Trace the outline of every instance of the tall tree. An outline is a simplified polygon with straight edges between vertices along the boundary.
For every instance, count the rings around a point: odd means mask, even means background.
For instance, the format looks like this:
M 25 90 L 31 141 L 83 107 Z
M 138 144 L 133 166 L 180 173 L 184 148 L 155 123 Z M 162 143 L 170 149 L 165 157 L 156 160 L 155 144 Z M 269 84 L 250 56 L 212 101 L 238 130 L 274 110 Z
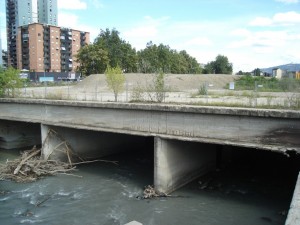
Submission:
M 111 32 L 108 28 L 105 30 L 101 30 L 100 33 L 96 39 L 95 38 L 94 44 L 107 51 L 109 60 L 109 66 L 111 67 L 115 67 L 120 66 L 123 71 L 127 72 L 136 72 L 137 70 L 137 63 L 136 50 L 128 43 L 124 40 L 120 38 L 119 34 L 120 34 L 116 29 L 112 29 Z
M 233 70 L 232 65 L 229 61 L 227 57 L 222 55 L 218 55 L 216 58 L 214 65 L 216 75 L 217 74 L 231 74 Z
M 85 76 L 92 74 L 104 73 L 104 72 L 106 68 L 109 63 L 108 52 L 102 48 L 98 45 L 87 45 L 81 48 L 76 56 L 76 60 L 79 64 L 78 68 L 77 66 L 77 71 L 79 71 Z
M 205 73 L 210 74 L 210 73 L 217 74 L 232 74 L 233 68 L 232 64 L 230 63 L 227 57 L 222 55 L 218 55 L 215 60 L 210 62 L 205 65 Z
M 145 49 L 138 52 L 138 59 L 139 71 L 146 73 L 155 73 L 161 71 L 164 73 L 169 73 L 180 74 L 178 73 L 186 74 L 190 74 L 201 73 L 201 69 L 200 65 L 195 58 L 191 57 L 186 51 L 182 51 L 178 53 L 177 51 L 172 49 L 167 45 L 160 44 L 160 45 L 153 44 L 152 42 L 148 42 Z

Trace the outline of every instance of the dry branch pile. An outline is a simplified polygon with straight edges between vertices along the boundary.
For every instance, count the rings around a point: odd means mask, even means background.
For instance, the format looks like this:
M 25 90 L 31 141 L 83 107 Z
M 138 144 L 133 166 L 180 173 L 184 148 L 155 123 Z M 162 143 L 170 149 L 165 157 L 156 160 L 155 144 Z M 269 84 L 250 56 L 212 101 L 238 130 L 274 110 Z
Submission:
M 44 160 L 40 158 L 40 154 L 41 150 L 34 148 L 31 150 L 22 152 L 21 158 L 16 159 L 12 161 L 7 160 L 6 164 L 0 164 L 0 180 L 8 179 L 13 180 L 17 182 L 31 182 L 36 180 L 42 177 L 50 175 L 54 175 L 60 173 L 66 174 L 67 173 L 75 170 L 75 167 L 68 163 L 63 162 L 55 160 Z

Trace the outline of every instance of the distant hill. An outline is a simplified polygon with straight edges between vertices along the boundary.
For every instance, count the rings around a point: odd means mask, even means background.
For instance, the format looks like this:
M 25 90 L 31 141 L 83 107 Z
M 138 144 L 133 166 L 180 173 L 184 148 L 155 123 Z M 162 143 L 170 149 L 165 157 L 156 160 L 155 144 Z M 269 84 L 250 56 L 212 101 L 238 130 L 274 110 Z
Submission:
M 272 74 L 272 70 L 278 68 L 282 69 L 280 70 L 291 71 L 300 71 L 300 64 L 295 64 L 291 63 L 289 64 L 282 65 L 266 68 L 261 68 L 260 70 L 265 73 Z

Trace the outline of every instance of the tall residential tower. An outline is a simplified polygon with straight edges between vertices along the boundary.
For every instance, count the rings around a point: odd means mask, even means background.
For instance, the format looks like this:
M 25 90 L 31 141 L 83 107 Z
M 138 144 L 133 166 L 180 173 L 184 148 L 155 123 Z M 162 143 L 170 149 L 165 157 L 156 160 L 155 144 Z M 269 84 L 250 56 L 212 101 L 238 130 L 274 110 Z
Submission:
M 8 64 L 16 68 L 17 66 L 17 46 L 16 42 L 18 27 L 34 23 L 39 23 L 52 25 L 57 26 L 57 0 L 6 0 L 6 14 L 7 36 Z

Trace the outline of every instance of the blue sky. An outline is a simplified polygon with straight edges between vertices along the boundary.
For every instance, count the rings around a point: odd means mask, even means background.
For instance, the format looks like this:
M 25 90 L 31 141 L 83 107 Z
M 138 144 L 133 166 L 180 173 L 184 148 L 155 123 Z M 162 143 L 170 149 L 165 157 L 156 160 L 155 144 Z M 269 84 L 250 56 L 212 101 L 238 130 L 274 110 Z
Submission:
M 233 64 L 235 73 L 240 70 L 250 71 L 258 67 L 261 68 L 289 63 L 300 63 L 300 0 L 150 0 L 58 0 L 59 13 L 58 18 L 58 25 L 91 32 L 92 41 L 99 34 L 100 29 L 115 28 L 120 32 L 120 36 L 138 50 L 144 48 L 149 41 L 158 44 L 162 43 L 168 45 L 173 49 L 185 50 L 201 63 L 206 63 L 215 59 L 218 54 L 226 55 Z M 2 41 L 2 46 L 6 47 L 5 32 L 5 0 L 0 0 L 0 10 Z

